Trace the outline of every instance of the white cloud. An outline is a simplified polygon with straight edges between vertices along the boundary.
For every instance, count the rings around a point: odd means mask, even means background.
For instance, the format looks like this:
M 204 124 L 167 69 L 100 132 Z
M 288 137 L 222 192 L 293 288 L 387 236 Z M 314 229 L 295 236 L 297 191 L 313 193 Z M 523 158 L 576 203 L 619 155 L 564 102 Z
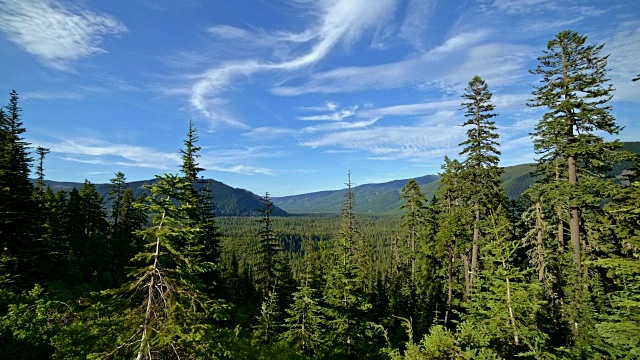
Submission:
M 460 106 L 461 101 L 457 99 L 455 100 L 442 100 L 409 104 L 403 104 L 377 108 L 373 108 L 362 111 L 357 116 L 364 117 L 393 116 L 402 115 L 417 115 L 441 110 L 456 109 Z
M 427 37 L 427 33 L 430 24 L 431 18 L 435 10 L 436 4 L 436 0 L 410 0 L 406 8 L 406 12 L 405 17 L 400 28 L 398 36 L 403 39 L 416 48 L 422 50 L 424 47 L 424 42 Z
M 166 170 L 173 169 L 177 170 L 177 166 L 182 161 L 178 153 L 166 153 L 147 147 L 125 144 L 112 143 L 96 139 L 84 138 L 82 139 L 64 139 L 57 143 L 48 143 L 40 145 L 50 149 L 54 153 L 58 153 L 70 155 L 62 158 L 71 161 L 91 163 L 93 161 L 97 161 L 128 166 L 134 166 Z
M 68 7 L 55 0 L 36 0 L 22 1 L 0 0 L 0 29 L 7 34 L 8 39 L 20 47 L 25 51 L 35 56 L 46 65 L 58 69 L 69 69 L 70 62 L 99 53 L 106 52 L 100 45 L 105 36 L 114 35 L 119 35 L 127 31 L 125 25 L 111 15 L 80 9 Z
M 304 133 L 309 133 L 322 132 L 343 130 L 350 129 L 364 128 L 374 124 L 381 118 L 375 118 L 370 120 L 364 121 L 346 122 L 342 122 L 328 123 L 315 126 L 311 126 L 303 128 L 301 132 Z
M 274 176 L 276 172 L 272 169 L 242 165 L 235 165 L 227 167 L 214 165 L 206 169 L 215 171 L 235 173 L 247 175 L 267 175 Z
M 324 120 L 333 121 L 341 121 L 346 118 L 350 117 L 356 114 L 356 110 L 358 109 L 358 105 L 347 107 L 339 108 L 339 104 L 334 102 L 326 102 L 326 108 L 316 107 L 308 107 L 303 109 L 314 111 L 330 111 L 329 113 L 325 114 L 305 116 L 301 116 L 297 117 L 298 120 L 309 121 L 320 121 Z
M 308 3 L 316 7 L 315 11 L 318 16 L 318 24 L 298 34 L 290 33 L 274 33 L 269 36 L 277 40 L 280 45 L 287 47 L 300 43 L 305 46 L 308 42 L 314 42 L 310 49 L 304 53 L 293 56 L 278 62 L 269 62 L 249 60 L 230 61 L 214 67 L 201 74 L 190 88 L 190 101 L 192 106 L 203 114 L 215 124 L 223 123 L 239 127 L 246 127 L 241 121 L 225 114 L 225 110 L 220 110 L 225 101 L 222 95 L 231 84 L 259 72 L 270 71 L 286 72 L 303 68 L 314 64 L 325 57 L 334 46 L 339 43 L 349 44 L 357 40 L 363 31 L 376 26 L 380 20 L 392 14 L 392 10 L 396 5 L 394 0 L 384 0 L 373 2 L 366 0 L 340 1 L 327 0 Z M 226 26 L 222 27 L 213 27 L 214 32 L 219 36 L 232 36 L 246 38 L 247 34 L 243 31 Z M 291 52 L 295 52 L 293 47 Z
M 622 24 L 622 28 L 618 31 L 609 39 L 605 41 L 606 44 L 601 55 L 611 54 L 608 65 L 610 69 L 608 75 L 610 76 L 615 89 L 614 96 L 614 100 L 623 100 L 636 102 L 640 102 L 640 83 L 630 81 L 640 73 L 640 22 L 635 22 Z
M 32 91 L 21 94 L 21 98 L 26 101 L 29 100 L 79 100 L 84 98 L 84 96 L 78 92 L 66 91 Z
M 378 160 L 403 159 L 414 161 L 422 161 L 450 153 L 451 148 L 456 146 L 464 137 L 464 129 L 457 127 L 421 126 L 400 126 L 396 127 L 381 127 L 337 132 L 324 135 L 312 140 L 305 141 L 301 145 L 312 148 L 325 147 L 337 148 L 337 150 L 355 150 L 364 151 L 372 154 L 372 159 Z
M 463 33 L 448 40 L 442 45 L 420 56 L 396 62 L 379 65 L 356 67 L 344 67 L 311 75 L 307 82 L 298 86 L 277 86 L 271 90 L 272 94 L 283 96 L 296 96 L 313 93 L 340 93 L 369 89 L 391 89 L 409 85 L 434 87 L 450 92 L 458 92 L 474 75 L 479 75 L 492 86 L 496 86 L 514 83 L 515 80 L 527 74 L 526 64 L 532 57 L 532 49 L 523 45 L 503 43 L 494 43 L 476 44 L 488 33 L 480 30 L 475 34 Z

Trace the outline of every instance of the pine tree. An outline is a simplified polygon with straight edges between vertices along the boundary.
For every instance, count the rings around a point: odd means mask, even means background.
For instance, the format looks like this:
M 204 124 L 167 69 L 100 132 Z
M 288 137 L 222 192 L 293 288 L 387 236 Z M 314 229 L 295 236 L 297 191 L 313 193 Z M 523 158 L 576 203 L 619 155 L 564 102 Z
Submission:
M 111 262 L 110 266 L 110 270 L 116 283 L 120 283 L 124 278 L 123 266 L 128 263 L 130 252 L 129 247 L 131 246 L 130 235 L 126 229 L 122 229 L 121 220 L 124 193 L 127 187 L 126 176 L 121 172 L 117 172 L 114 178 L 110 179 L 111 186 L 109 190 L 109 199 L 112 203 L 111 213 L 110 236 L 110 258 Z
M 599 322 L 595 327 L 604 340 L 603 351 L 613 358 L 624 358 L 628 359 L 640 357 L 640 318 L 638 309 L 640 309 L 640 211 L 637 205 L 640 200 L 640 181 L 635 181 L 621 191 L 606 208 L 616 233 L 616 249 L 607 256 L 593 262 L 594 266 L 606 270 L 606 276 L 612 283 L 607 294 L 607 307 L 600 315 Z M 637 169 L 636 173 L 631 177 L 638 177 Z
M 465 285 L 461 291 L 465 300 L 469 298 L 471 291 L 469 258 L 467 254 L 464 240 L 469 238 L 471 234 L 472 215 L 462 203 L 463 188 L 462 173 L 462 164 L 457 160 L 450 160 L 445 156 L 439 187 L 437 192 L 439 208 L 437 220 L 438 226 L 435 236 L 435 253 L 446 259 L 445 264 L 446 268 L 444 272 L 447 286 L 446 294 L 446 309 L 443 320 L 445 324 L 449 325 L 454 312 L 455 300 L 454 293 L 460 290 L 456 284 L 460 274 Z M 455 263 L 459 256 L 462 268 L 455 269 Z
M 34 190 L 29 178 L 32 159 L 29 155 L 28 150 L 30 144 L 22 137 L 25 132 L 20 114 L 22 110 L 18 104 L 19 98 L 15 90 L 10 93 L 9 104 L 5 107 L 6 113 L 0 108 L 0 283 L 25 290 L 30 287 L 45 275 L 38 268 L 45 255 L 46 250 L 42 238 L 42 225 L 38 207 L 33 196 Z
M 327 341 L 335 356 L 345 356 L 350 358 L 359 356 L 367 347 L 368 338 L 365 327 L 367 319 L 366 315 L 370 305 L 366 300 L 357 279 L 357 270 L 354 249 L 354 245 L 359 235 L 358 221 L 353 211 L 355 202 L 349 173 L 342 209 L 340 234 L 333 247 L 332 267 L 326 276 L 326 285 L 324 291 L 324 297 L 327 306 L 325 312 L 330 332 Z
M 468 127 L 467 134 L 468 139 L 458 145 L 465 146 L 459 155 L 466 156 L 463 162 L 464 171 L 462 175 L 466 182 L 464 195 L 469 207 L 474 213 L 473 231 L 469 285 L 473 289 L 474 278 L 479 269 L 479 254 L 481 231 L 481 221 L 485 219 L 489 210 L 506 204 L 506 196 L 502 188 L 500 178 L 502 171 L 498 166 L 500 151 L 497 150 L 498 144 L 497 140 L 499 136 L 496 132 L 497 128 L 492 120 L 497 114 L 493 113 L 495 107 L 491 102 L 492 94 L 488 89 L 487 83 L 476 75 L 469 83 L 462 97 L 465 101 L 461 104 L 467 119 L 461 126 Z
M 198 174 L 205 169 L 198 167 L 197 158 L 201 156 L 197 153 L 202 149 L 194 144 L 198 141 L 197 131 L 191 119 L 189 121 L 189 127 L 186 140 L 184 140 L 185 149 L 181 149 L 180 152 L 182 155 L 182 164 L 180 168 L 181 171 L 189 182 L 193 184 L 199 179 Z
M 258 261 L 256 265 L 255 282 L 258 289 L 265 298 L 279 285 L 278 281 L 281 275 L 282 268 L 281 261 L 282 245 L 273 232 L 271 214 L 273 205 L 267 192 L 263 198 L 264 208 L 259 210 L 263 215 L 262 219 L 256 220 L 261 224 L 261 228 L 258 234 L 259 238 L 258 251 Z
M 554 178 L 556 182 L 566 182 L 567 186 L 560 190 L 565 194 L 565 203 L 569 210 L 569 221 L 571 244 L 574 265 L 578 274 L 582 271 L 580 208 L 586 206 L 593 205 L 594 196 L 584 196 L 603 187 L 599 183 L 590 181 L 594 177 L 604 177 L 615 157 L 614 151 L 621 146 L 619 142 L 606 142 L 594 132 L 600 131 L 615 135 L 621 130 L 610 113 L 611 107 L 606 103 L 611 99 L 613 89 L 606 76 L 607 56 L 599 55 L 604 46 L 585 45 L 587 37 L 572 31 L 561 31 L 553 40 L 549 41 L 544 55 L 538 58 L 540 64 L 531 73 L 542 76 L 541 84 L 532 92 L 535 97 L 529 105 L 548 109 L 536 127 L 534 134 L 534 148 L 539 156 L 537 173 L 547 178 Z M 563 236 L 560 227 L 558 237 Z M 579 179 L 584 186 L 578 186 Z
M 410 179 L 401 191 L 401 198 L 405 200 L 405 204 L 401 206 L 401 209 L 405 209 L 406 213 L 402 215 L 403 221 L 404 219 L 402 226 L 407 228 L 409 232 L 409 242 L 411 265 L 411 281 L 415 283 L 416 265 L 416 244 L 420 231 L 421 226 L 423 221 L 422 216 L 426 200 L 425 196 L 415 179 Z
M 41 196 L 44 190 L 44 161 L 45 155 L 49 153 L 51 150 L 40 146 L 36 148 L 36 152 L 38 155 L 38 164 L 36 172 L 37 180 L 37 189 L 36 187 L 37 193 Z
M 211 338 L 217 333 L 216 329 L 205 323 L 206 319 L 219 317 L 223 307 L 203 292 L 203 286 L 196 274 L 207 266 L 183 252 L 184 244 L 197 243 L 202 231 L 197 227 L 189 226 L 191 183 L 184 178 L 173 175 L 165 175 L 149 188 L 151 193 L 144 207 L 151 216 L 153 225 L 142 232 L 147 243 L 144 251 L 136 255 L 134 260 L 137 267 L 130 274 L 130 281 L 118 289 L 102 292 L 106 296 L 112 298 L 110 317 L 100 320 L 101 328 L 110 330 L 103 336 L 110 341 L 94 344 L 94 356 L 134 357 L 140 359 L 172 357 L 191 358 L 197 355 L 208 357 L 214 356 L 217 350 L 211 348 L 220 345 Z
M 288 315 L 283 326 L 287 329 L 281 334 L 281 339 L 292 346 L 300 355 L 313 356 L 322 344 L 322 335 L 324 319 L 319 301 L 316 294 L 317 290 L 311 287 L 309 276 L 306 277 L 293 295 L 293 303 L 286 311 Z
M 79 193 L 81 203 L 80 212 L 83 215 L 78 219 L 70 219 L 81 224 L 82 238 L 78 239 L 82 243 L 76 244 L 78 258 L 83 272 L 85 281 L 90 282 L 95 289 L 103 289 L 112 286 L 111 271 L 111 257 L 113 244 L 108 242 L 109 225 L 106 218 L 107 214 L 104 208 L 104 201 L 94 185 L 86 179 Z

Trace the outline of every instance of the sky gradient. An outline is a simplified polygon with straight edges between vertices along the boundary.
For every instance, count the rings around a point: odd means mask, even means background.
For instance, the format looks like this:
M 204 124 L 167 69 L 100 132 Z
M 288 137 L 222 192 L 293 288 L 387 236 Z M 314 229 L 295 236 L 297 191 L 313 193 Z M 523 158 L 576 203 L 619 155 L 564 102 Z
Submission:
M 125 173 L 129 181 L 148 179 L 157 174 L 177 172 L 190 117 L 198 130 L 204 176 L 258 193 L 279 196 L 342 188 L 349 170 L 356 185 L 439 173 L 444 155 L 455 158 L 465 137 L 460 95 L 474 74 L 483 77 L 494 95 L 503 166 L 535 161 L 530 134 L 542 111 L 525 106 L 540 78 L 527 72 L 535 67 L 548 41 L 565 28 L 587 35 L 589 44 L 605 43 L 604 54 L 609 54 L 609 75 L 615 88 L 612 113 L 625 129 L 618 138 L 625 141 L 640 141 L 640 125 L 637 120 L 640 97 L 640 84 L 630 80 L 640 73 L 640 2 L 633 0 L 592 1 L 510 0 L 449 1 L 421 0 L 333 0 L 253 1 L 155 0 L 114 1 L 0 0 L 0 80 L 1 104 L 7 104 L 11 89 L 18 91 L 27 141 L 50 149 L 44 165 L 47 180 L 105 183 L 119 170 Z

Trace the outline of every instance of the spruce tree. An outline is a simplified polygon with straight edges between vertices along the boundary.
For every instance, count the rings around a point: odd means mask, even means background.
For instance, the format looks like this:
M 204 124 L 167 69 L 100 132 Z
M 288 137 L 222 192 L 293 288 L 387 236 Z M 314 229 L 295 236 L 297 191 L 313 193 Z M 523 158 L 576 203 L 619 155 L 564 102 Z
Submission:
M 218 332 L 214 327 L 206 323 L 207 319 L 220 317 L 223 307 L 206 294 L 196 274 L 207 266 L 184 252 L 184 244 L 196 243 L 203 230 L 192 226 L 189 220 L 191 209 L 191 184 L 184 178 L 173 175 L 157 176 L 157 182 L 149 187 L 151 193 L 143 207 L 152 218 L 152 226 L 142 232 L 146 243 L 145 249 L 134 257 L 135 268 L 130 274 L 130 281 L 118 289 L 102 292 L 113 301 L 108 302 L 111 313 L 107 317 L 102 317 L 98 322 L 103 329 L 108 329 L 102 337 L 108 341 L 94 344 L 93 356 L 111 356 L 122 358 L 148 359 L 169 357 L 192 358 L 199 356 L 210 357 L 219 354 L 215 348 L 220 344 L 212 339 Z
M 416 245 L 423 221 L 422 214 L 425 205 L 426 199 L 424 194 L 415 180 L 416 179 L 410 179 L 401 191 L 401 198 L 405 200 L 405 204 L 401 206 L 401 209 L 405 209 L 406 213 L 402 215 L 403 221 L 402 226 L 407 228 L 409 232 L 409 244 L 411 264 L 411 281 L 415 283 L 416 265 Z
M 490 209 L 494 209 L 499 205 L 505 205 L 506 197 L 502 188 L 500 178 L 502 171 L 498 166 L 500 151 L 497 150 L 498 144 L 497 140 L 499 136 L 496 132 L 497 128 L 492 120 L 497 114 L 493 113 L 495 107 L 491 102 L 492 94 L 488 89 L 486 82 L 476 75 L 464 90 L 462 108 L 467 119 L 461 126 L 468 127 L 466 140 L 458 145 L 465 146 L 459 155 L 466 156 L 463 162 L 464 171 L 462 175 L 466 182 L 464 195 L 469 207 L 474 213 L 473 231 L 469 285 L 473 288 L 474 279 L 479 270 L 479 253 L 481 233 L 481 221 L 485 219 Z
M 322 308 L 319 304 L 319 300 L 316 295 L 317 290 L 311 287 L 310 276 L 306 276 L 301 282 L 301 284 L 293 295 L 293 301 L 291 307 L 286 310 L 288 315 L 283 326 L 285 330 L 281 337 L 281 339 L 294 348 L 300 355 L 312 356 L 318 351 L 321 346 L 324 317 L 322 313 Z
M 349 172 L 346 190 L 344 196 L 341 219 L 341 228 L 338 237 L 333 245 L 332 266 L 326 276 L 326 283 L 324 291 L 324 297 L 326 304 L 325 314 L 330 332 L 327 341 L 334 357 L 339 356 L 351 358 L 361 356 L 366 349 L 370 340 L 365 327 L 367 320 L 367 311 L 371 306 L 367 301 L 358 282 L 354 245 L 360 233 L 357 218 L 353 211 L 355 203 L 351 180 Z
M 597 132 L 616 134 L 621 130 L 610 113 L 611 108 L 607 103 L 612 97 L 612 88 L 606 75 L 606 69 L 608 56 L 599 55 L 605 45 L 586 45 L 587 36 L 569 30 L 558 33 L 554 39 L 548 42 L 545 54 L 537 59 L 540 63 L 531 73 L 542 76 L 540 83 L 533 92 L 534 98 L 529 105 L 547 109 L 539 123 L 535 126 L 534 139 L 534 148 L 540 157 L 538 161 L 538 173 L 544 177 L 553 177 L 560 182 L 565 182 L 569 185 L 561 190 L 565 193 L 565 203 L 569 210 L 569 222 L 571 245 L 574 265 L 578 274 L 582 271 L 580 208 L 584 205 L 594 205 L 586 203 L 589 199 L 588 193 L 601 188 L 598 184 L 588 180 L 594 176 L 603 178 L 610 167 L 614 151 L 622 145 L 618 142 L 606 142 Z M 579 182 L 586 186 L 578 186 Z
M 202 148 L 195 145 L 198 139 L 197 131 L 191 119 L 189 121 L 189 127 L 186 140 L 184 140 L 185 148 L 180 150 L 182 157 L 182 163 L 180 169 L 188 181 L 193 184 L 199 179 L 198 174 L 205 169 L 198 167 L 197 158 L 201 156 L 198 153 Z
M 6 113 L 0 109 L 0 283 L 24 290 L 28 288 L 44 276 L 43 272 L 38 270 L 39 264 L 44 260 L 46 249 L 42 240 L 42 225 L 38 207 L 33 195 L 34 188 L 29 179 L 31 159 L 28 152 L 30 144 L 22 137 L 25 131 L 21 118 L 21 109 L 18 104 L 19 97 L 15 90 L 10 93 L 9 104 L 5 107 Z
M 274 291 L 278 285 L 278 280 L 280 279 L 282 270 L 281 261 L 282 245 L 273 232 L 271 214 L 273 205 L 267 192 L 263 198 L 264 208 L 259 210 L 263 215 L 261 219 L 257 220 L 260 224 L 261 228 L 258 234 L 259 238 L 257 255 L 258 259 L 256 266 L 255 280 L 257 289 L 267 298 L 270 292 Z
M 537 253 L 547 256 L 536 260 L 539 267 L 538 279 L 554 281 L 547 285 L 550 311 L 544 311 L 540 315 L 550 314 L 557 325 L 552 328 L 551 341 L 555 341 L 554 346 L 563 348 L 569 345 L 574 356 L 593 357 L 600 339 L 595 327 L 596 315 L 603 303 L 598 293 L 603 289 L 602 275 L 589 267 L 593 260 L 607 257 L 612 248 L 612 235 L 601 203 L 615 195 L 618 187 L 612 180 L 609 173 L 613 163 L 629 158 L 629 154 L 618 150 L 622 145 L 617 141 L 605 141 L 600 134 L 617 134 L 621 129 L 610 112 L 612 107 L 608 103 L 612 96 L 613 89 L 606 74 L 608 55 L 600 55 L 604 45 L 587 45 L 587 37 L 572 31 L 562 31 L 548 43 L 544 55 L 538 58 L 539 64 L 531 73 L 542 76 L 540 83 L 533 91 L 534 98 L 529 105 L 542 108 L 546 111 L 534 129 L 534 147 L 539 157 L 536 170 L 537 182 L 527 194 L 536 208 L 528 211 L 530 220 L 535 215 Z M 557 230 L 554 238 L 547 237 L 548 224 L 555 224 Z M 568 222 L 570 241 L 565 245 L 566 226 Z M 569 253 L 563 251 L 568 244 Z
M 45 155 L 49 153 L 51 150 L 40 146 L 36 148 L 36 152 L 38 155 L 38 165 L 36 170 L 37 182 L 37 187 L 36 189 L 38 193 L 41 196 L 44 190 L 44 161 Z

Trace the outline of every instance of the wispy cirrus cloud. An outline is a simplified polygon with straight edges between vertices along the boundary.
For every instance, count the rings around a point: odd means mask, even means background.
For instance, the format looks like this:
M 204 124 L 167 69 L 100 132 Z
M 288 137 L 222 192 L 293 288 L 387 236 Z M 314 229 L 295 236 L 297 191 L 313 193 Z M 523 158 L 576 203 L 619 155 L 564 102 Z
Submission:
M 79 100 L 84 98 L 84 95 L 79 92 L 69 91 L 29 91 L 21 94 L 21 98 L 26 101 L 31 100 L 47 100 L 45 101 L 54 100 Z
M 447 91 L 458 90 L 475 75 L 479 75 L 489 83 L 496 85 L 502 85 L 510 83 L 527 73 L 526 64 L 532 57 L 532 50 L 525 45 L 505 43 L 480 43 L 490 32 L 479 30 L 473 33 L 463 32 L 448 39 L 444 43 L 421 55 L 396 62 L 378 65 L 355 67 L 344 67 L 314 74 L 303 85 L 283 85 L 272 88 L 271 92 L 276 95 L 285 96 L 297 96 L 314 93 L 342 93 L 369 89 L 386 90 L 406 86 L 426 86 Z
M 78 162 L 91 163 L 113 164 L 127 166 L 134 166 L 164 170 L 177 169 L 177 165 L 182 161 L 178 153 L 168 153 L 142 146 L 119 143 L 114 143 L 98 139 L 86 138 L 66 138 L 56 142 L 39 143 L 39 145 L 51 149 L 52 153 L 65 154 L 61 158 L 65 160 Z
M 155 169 L 163 171 L 176 172 L 182 160 L 178 152 L 164 152 L 153 148 L 122 143 L 115 143 L 93 138 L 66 138 L 56 142 L 41 142 L 37 145 L 49 148 L 56 157 L 62 160 L 94 165 L 113 166 L 123 166 Z M 280 156 L 286 155 L 281 151 L 259 147 L 243 147 L 227 149 L 211 149 L 201 154 L 200 163 L 206 170 L 252 175 L 275 175 L 275 170 L 264 167 L 250 165 L 250 162 L 258 158 Z
M 38 58 L 44 64 L 55 69 L 69 70 L 71 62 L 99 53 L 107 52 L 100 46 L 105 36 L 118 36 L 128 31 L 126 26 L 113 16 L 84 9 L 69 7 L 55 0 L 38 0 L 22 1 L 0 0 L 0 30 L 7 34 L 7 38 L 25 51 Z
M 321 112 L 329 112 L 322 114 L 316 115 L 298 116 L 296 119 L 306 121 L 341 121 L 344 119 L 355 115 L 358 108 L 357 105 L 345 107 L 341 107 L 338 103 L 331 102 L 327 102 L 325 107 L 311 107 L 303 108 L 303 110 Z
M 314 25 L 301 33 L 275 32 L 268 35 L 269 40 L 279 43 L 276 48 L 287 48 L 286 54 L 294 54 L 277 61 L 262 61 L 249 59 L 228 61 L 213 67 L 198 75 L 190 88 L 190 102 L 193 107 L 211 120 L 213 124 L 225 124 L 246 129 L 245 124 L 222 108 L 226 101 L 223 95 L 231 84 L 260 72 L 287 72 L 307 67 L 315 64 L 326 56 L 333 47 L 340 43 L 348 44 L 358 39 L 364 30 L 372 28 L 391 13 L 396 4 L 395 0 L 384 0 L 372 2 L 366 0 L 340 1 L 325 0 L 305 3 L 315 7 L 313 11 L 317 17 Z M 217 36 L 232 37 L 247 39 L 249 35 L 244 31 L 227 26 L 217 26 L 209 30 Z M 309 50 L 297 51 L 297 44 L 307 49 L 311 43 Z

